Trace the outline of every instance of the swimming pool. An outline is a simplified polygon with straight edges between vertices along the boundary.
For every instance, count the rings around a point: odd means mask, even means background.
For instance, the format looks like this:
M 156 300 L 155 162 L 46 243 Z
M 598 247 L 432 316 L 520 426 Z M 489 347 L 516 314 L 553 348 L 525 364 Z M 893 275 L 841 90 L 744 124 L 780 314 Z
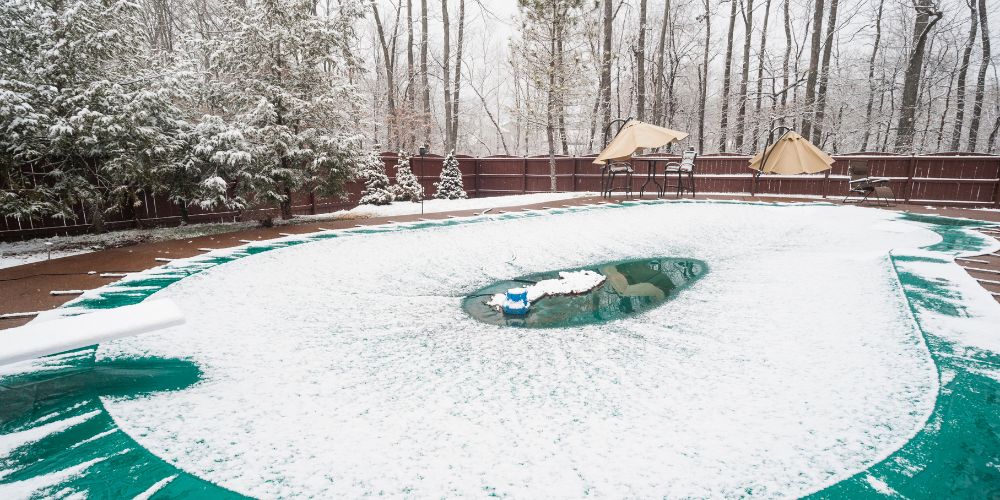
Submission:
M 944 220 L 907 220 L 891 213 L 852 207 L 653 202 L 552 210 L 333 232 L 267 242 L 169 265 L 81 299 L 76 307 L 113 307 L 159 293 L 181 303 L 190 325 L 77 353 L 6 377 L 2 382 L 31 403 L 0 426 L 10 451 L 0 462 L 0 491 L 135 494 L 153 488 L 167 496 L 192 492 L 270 496 L 383 494 L 423 496 L 445 494 L 550 495 L 796 495 L 855 496 L 891 488 L 911 496 L 989 493 L 998 446 L 980 423 L 995 424 L 996 356 L 981 324 L 997 317 L 950 261 L 957 252 L 990 250 L 990 242 Z M 666 304 L 620 320 L 569 328 L 513 329 L 481 323 L 461 310 L 462 297 L 499 281 L 545 271 L 663 255 L 696 257 L 712 270 Z M 965 465 L 969 482 L 941 481 L 958 462 Z M 137 479 L 129 484 L 114 480 L 127 471 Z

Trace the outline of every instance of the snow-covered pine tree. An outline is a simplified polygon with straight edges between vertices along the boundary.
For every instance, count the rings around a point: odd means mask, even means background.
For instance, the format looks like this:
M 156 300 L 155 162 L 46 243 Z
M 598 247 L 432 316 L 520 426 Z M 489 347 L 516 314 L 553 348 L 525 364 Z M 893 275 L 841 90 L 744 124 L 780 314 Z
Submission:
M 377 150 L 373 148 L 366 156 L 359 167 L 358 177 L 364 184 L 359 203 L 370 205 L 385 205 L 389 204 L 394 200 L 394 196 L 390 187 L 390 182 L 385 170 L 385 165 Z
M 423 187 L 413 173 L 410 164 L 410 158 L 405 151 L 400 151 L 397 164 L 395 177 L 396 183 L 393 187 L 393 193 L 396 201 L 405 201 L 418 202 L 422 200 L 424 195 Z
M 0 30 L 4 37 L 4 46 L 18 49 L 0 51 L 0 145 L 0 160 L 12 175 L 9 181 L 0 185 L 0 207 L 4 213 L 22 217 L 48 216 L 76 219 L 75 209 L 83 205 L 96 231 L 102 231 L 105 213 L 124 207 L 134 211 L 143 204 L 138 194 L 156 180 L 155 170 L 164 163 L 174 161 L 179 150 L 178 131 L 184 125 L 174 104 L 176 96 L 165 80 L 163 68 L 153 68 L 144 51 L 140 6 L 126 1 L 79 0 L 75 2 L 0 0 Z
M 241 165 L 233 178 L 225 179 L 256 204 L 279 203 L 283 218 L 291 217 L 291 194 L 305 187 L 328 195 L 344 196 L 344 183 L 354 176 L 363 154 L 358 147 L 355 103 L 363 101 L 347 76 L 356 61 L 348 52 L 355 36 L 353 24 L 363 11 L 352 2 L 346 2 L 328 17 L 316 16 L 314 2 L 310 0 L 260 0 L 224 9 L 223 28 L 214 36 L 201 42 L 200 52 L 211 54 L 205 73 L 212 76 L 208 84 L 211 105 L 231 112 L 229 116 L 251 145 L 251 161 Z
M 443 161 L 443 166 L 439 181 L 433 184 L 437 190 L 433 196 L 438 199 L 464 199 L 468 197 L 464 189 L 462 174 L 459 168 L 459 164 L 457 160 L 454 156 L 454 151 L 451 151 Z

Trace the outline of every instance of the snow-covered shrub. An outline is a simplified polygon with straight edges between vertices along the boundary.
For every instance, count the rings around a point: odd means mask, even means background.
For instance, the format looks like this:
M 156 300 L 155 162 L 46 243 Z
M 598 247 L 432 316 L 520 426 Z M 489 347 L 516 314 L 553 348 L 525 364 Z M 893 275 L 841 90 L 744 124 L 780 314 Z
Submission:
M 376 149 L 372 149 L 365 157 L 359 165 L 358 178 L 364 185 L 361 195 L 360 204 L 375 205 L 386 205 L 391 203 L 394 199 L 392 191 L 390 187 L 390 182 L 386 172 L 384 163 Z
M 433 196 L 438 199 L 464 199 L 468 197 L 464 189 L 462 174 L 459 168 L 459 164 L 452 150 L 444 160 L 440 180 L 434 184 L 437 190 Z
M 413 173 L 410 164 L 410 158 L 405 151 L 400 151 L 399 158 L 396 167 L 396 172 L 395 177 L 396 183 L 393 187 L 393 193 L 396 201 L 405 201 L 418 202 L 422 200 L 424 195 L 424 191 L 416 176 Z

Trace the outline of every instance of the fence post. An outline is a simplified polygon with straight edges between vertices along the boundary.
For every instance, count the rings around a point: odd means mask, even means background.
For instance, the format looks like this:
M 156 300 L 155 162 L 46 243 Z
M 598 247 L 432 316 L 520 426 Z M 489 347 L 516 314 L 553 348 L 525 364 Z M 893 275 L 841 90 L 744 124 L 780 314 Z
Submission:
M 572 191 L 576 193 L 576 173 L 580 168 L 580 159 L 574 156 L 573 159 L 573 187 Z
M 473 171 L 474 176 L 473 181 L 474 179 L 474 192 L 475 196 L 473 197 L 479 198 L 479 180 L 480 162 L 480 158 L 476 157 L 474 160 L 474 173 Z
M 528 158 L 524 156 L 522 164 L 523 168 L 522 185 L 522 194 L 527 194 L 527 162 Z
M 1000 207 L 1000 157 L 997 157 L 997 164 L 998 167 L 997 172 L 997 180 L 994 185 L 993 200 L 994 206 Z
M 908 171 L 907 182 L 905 188 L 905 193 L 904 202 L 909 203 L 911 198 L 913 186 L 913 181 L 915 173 L 916 162 L 917 158 L 915 154 L 911 155 L 910 162 L 908 167 Z

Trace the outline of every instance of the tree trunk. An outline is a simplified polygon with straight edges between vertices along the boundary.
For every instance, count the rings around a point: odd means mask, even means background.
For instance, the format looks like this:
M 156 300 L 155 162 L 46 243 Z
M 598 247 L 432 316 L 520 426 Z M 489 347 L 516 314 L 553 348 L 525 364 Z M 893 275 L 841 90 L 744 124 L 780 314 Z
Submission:
M 979 21 L 977 12 L 978 0 L 969 0 L 969 5 L 971 14 L 970 19 L 970 32 L 963 53 L 961 65 L 959 69 L 956 98 L 956 112 L 951 143 L 949 149 L 957 152 L 960 148 L 962 131 L 964 123 L 964 117 L 966 98 L 967 75 L 972 52 L 976 43 L 976 37 Z
M 431 124 L 430 93 L 428 69 L 428 13 L 427 0 L 421 0 L 421 31 L 420 64 L 422 103 L 424 127 L 424 136 L 423 140 L 425 143 L 429 142 L 431 134 Z
M 408 130 L 406 148 L 412 148 L 416 142 L 416 130 L 414 120 L 416 106 L 415 87 L 414 82 L 415 72 L 414 47 L 414 40 L 412 12 L 412 0 L 407 0 L 406 4 L 407 24 L 407 76 L 406 80 L 407 84 L 405 96 L 406 101 L 407 127 Z
M 710 8 L 711 4 L 711 0 L 704 0 L 705 14 L 704 12 L 705 30 L 706 28 L 702 65 L 702 77 L 699 83 L 698 122 L 698 152 L 704 151 L 705 143 L 705 119 L 707 95 L 709 58 L 710 54 L 711 30 L 711 13 Z
M 667 31 L 669 24 L 669 20 L 671 5 L 671 0 L 666 0 L 664 6 L 664 14 L 659 35 L 659 39 L 656 51 L 656 56 L 657 60 L 655 65 L 653 99 L 653 104 L 651 112 L 653 121 L 658 122 L 663 113 L 663 89 L 665 73 L 664 72 L 664 59 L 667 43 Z
M 946 94 L 946 98 L 943 111 L 940 115 L 940 120 L 938 128 L 937 138 L 935 147 L 935 151 L 941 151 L 941 147 L 944 137 L 944 131 L 946 122 L 946 118 L 950 109 L 951 104 L 952 90 L 955 78 L 955 72 L 953 71 L 949 79 L 948 88 Z
M 377 6 L 374 0 L 371 4 L 377 29 L 377 33 L 382 52 L 386 81 L 387 115 L 386 125 L 387 129 L 387 143 L 390 148 L 395 147 L 397 142 L 395 136 L 396 107 L 395 96 L 394 61 L 394 54 L 391 53 L 385 34 Z
M 920 86 L 925 48 L 930 31 L 933 27 L 942 17 L 942 13 L 936 10 L 933 0 L 916 0 L 915 7 L 917 14 L 915 19 L 913 32 L 914 48 L 909 56 L 904 76 L 904 82 L 903 93 L 901 97 L 900 114 L 897 126 L 897 134 L 894 149 L 897 153 L 912 149 L 915 131 L 915 116 Z
M 181 219 L 184 224 L 188 224 L 190 222 L 189 217 L 189 211 L 187 205 L 187 200 L 179 200 L 178 204 L 181 216 Z
M 752 43 L 753 7 L 754 0 L 746 0 L 746 5 L 744 13 L 744 26 L 745 36 L 743 52 L 741 75 L 740 92 L 738 106 L 737 123 L 735 135 L 735 150 L 742 153 L 745 132 L 746 120 L 746 111 L 748 83 L 750 62 L 750 51 Z
M 603 117 L 603 144 L 606 145 L 609 141 L 609 135 L 610 131 L 608 125 L 611 121 L 611 79 L 612 45 L 613 13 L 612 0 L 604 0 L 603 5 L 603 26 L 602 59 L 600 77 L 600 87 L 599 92 Z
M 988 140 L 988 147 L 987 152 L 992 154 L 996 151 L 997 143 L 998 132 L 1000 132 L 1000 106 L 997 106 L 996 113 L 996 118 L 990 134 Z
M 460 100 L 461 79 L 462 57 L 464 41 L 465 13 L 465 0 L 460 0 L 459 5 L 458 33 L 456 49 L 456 54 L 454 70 L 454 77 L 451 109 L 451 130 L 450 132 L 451 142 L 449 150 L 454 150 L 458 143 L 459 108 Z
M 636 56 L 637 87 L 636 106 L 636 115 L 638 120 L 644 120 L 645 116 L 646 94 L 645 54 L 647 0 L 640 0 L 639 13 L 639 29 Z
M 442 0 L 443 53 L 442 60 L 442 77 L 444 97 L 445 118 L 443 128 L 445 133 L 444 140 L 444 147 L 445 151 L 450 151 L 453 147 L 453 139 L 451 135 L 452 112 L 452 108 L 450 64 L 450 27 L 448 11 L 448 0 Z
M 822 33 L 822 21 L 824 9 L 824 0 L 816 0 L 815 8 L 813 18 L 813 28 L 806 88 L 805 103 L 806 108 L 802 114 L 803 115 L 801 135 L 808 140 L 812 140 L 812 115 L 814 111 L 816 85 L 819 67 Z
M 823 142 L 823 132 L 829 75 L 830 60 L 833 46 L 837 20 L 837 13 L 839 0 L 831 0 L 829 16 L 827 24 L 827 33 L 822 58 L 822 64 L 819 79 L 819 86 L 818 90 L 816 112 L 814 124 L 814 135 L 817 142 Z
M 103 207 L 99 200 L 91 205 L 92 225 L 92 230 L 94 233 L 101 234 L 106 231 Z
M 289 220 L 293 218 L 292 207 L 292 192 L 287 186 L 283 188 L 283 199 L 280 204 L 281 218 L 285 220 Z
M 552 25 L 549 30 L 550 35 L 549 46 L 549 84 L 546 107 L 546 136 L 547 140 L 549 157 L 550 191 L 555 192 L 557 188 L 556 166 L 555 153 L 556 149 L 555 142 L 555 127 L 556 87 L 557 77 L 556 72 L 557 54 L 557 45 L 558 31 L 555 25 L 559 22 L 559 18 L 555 2 L 552 5 L 553 14 Z
M 758 69 L 757 74 L 755 111 L 753 133 L 751 137 L 751 145 L 755 150 L 758 138 L 760 137 L 760 127 L 762 115 L 762 102 L 764 71 L 767 34 L 770 8 L 772 0 L 767 0 L 765 4 L 765 11 L 761 29 L 761 33 L 758 57 Z
M 734 0 L 730 0 L 731 6 L 725 61 L 722 96 L 722 104 L 720 126 L 720 132 L 719 151 L 727 151 L 727 139 L 728 125 L 729 105 L 731 84 L 732 57 L 734 32 L 737 10 L 737 2 Z
M 865 129 L 861 146 L 861 152 L 867 151 L 870 135 L 875 94 L 875 86 L 874 81 L 875 65 L 881 39 L 881 23 L 884 4 L 884 0 L 880 0 L 875 25 L 876 32 L 872 52 L 869 63 L 868 81 L 869 83 L 869 93 L 866 111 L 866 117 L 864 125 Z M 884 90 L 879 89 L 881 93 Z
M 786 45 L 782 68 L 783 80 L 781 98 L 781 107 L 782 107 L 780 124 L 784 125 L 785 106 L 786 106 L 789 87 L 789 68 L 790 58 L 792 51 L 792 39 L 789 0 L 783 0 L 783 13 L 784 29 Z
M 978 74 L 976 92 L 970 123 L 968 142 L 968 151 L 975 152 L 977 148 L 978 137 L 982 114 L 986 73 L 991 64 L 990 35 L 988 24 L 988 17 L 985 0 L 979 0 L 979 9 L 980 29 L 982 45 L 982 53 L 980 69 Z
M 565 81 L 566 73 L 564 57 L 564 35 L 562 22 L 557 22 L 557 56 L 556 65 L 558 92 L 557 106 L 559 135 L 561 140 L 562 154 L 569 155 L 569 150 L 566 123 L 565 95 L 566 89 L 566 85 Z

